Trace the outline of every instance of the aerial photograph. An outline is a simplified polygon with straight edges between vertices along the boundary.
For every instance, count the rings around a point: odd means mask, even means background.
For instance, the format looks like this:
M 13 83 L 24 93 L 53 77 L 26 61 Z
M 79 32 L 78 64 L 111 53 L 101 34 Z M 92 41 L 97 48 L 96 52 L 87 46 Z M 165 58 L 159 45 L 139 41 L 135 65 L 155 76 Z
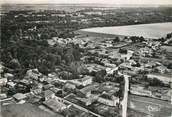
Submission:
M 0 0 L 0 95 L 0 117 L 172 117 L 172 0 Z

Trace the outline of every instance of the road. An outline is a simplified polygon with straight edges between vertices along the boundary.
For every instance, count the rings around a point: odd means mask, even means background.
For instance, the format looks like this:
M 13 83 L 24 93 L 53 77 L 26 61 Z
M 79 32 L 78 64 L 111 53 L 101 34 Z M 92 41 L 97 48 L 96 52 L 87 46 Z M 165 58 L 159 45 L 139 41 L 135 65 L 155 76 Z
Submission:
M 62 101 L 70 104 L 83 111 L 87 113 L 89 113 L 97 117 L 102 117 L 102 116 L 87 109 L 83 107 L 81 107 L 81 106 L 67 100 L 63 98 L 59 97 L 57 98 L 60 98 L 62 100 L 64 100 Z M 57 97 L 57 96 L 56 95 L 56 97 Z
M 0 102 L 8 101 L 14 99 L 11 97 L 9 98 L 5 98 L 7 99 L 0 100 Z
M 124 92 L 124 96 L 122 102 L 121 101 L 122 107 L 122 117 L 127 117 L 127 108 L 128 98 L 129 84 L 129 78 L 128 80 L 129 76 L 128 75 L 124 75 L 125 83 Z

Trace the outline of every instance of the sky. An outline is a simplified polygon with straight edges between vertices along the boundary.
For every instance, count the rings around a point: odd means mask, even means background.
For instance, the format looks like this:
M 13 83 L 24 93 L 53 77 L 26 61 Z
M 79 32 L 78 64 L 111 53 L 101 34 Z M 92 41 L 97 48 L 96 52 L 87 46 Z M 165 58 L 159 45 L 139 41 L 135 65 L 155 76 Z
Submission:
M 93 3 L 108 4 L 130 4 L 128 5 L 132 4 L 130 5 L 137 4 L 150 4 L 148 5 L 154 4 L 158 4 L 167 5 L 172 4 L 172 0 L 0 0 L 1 2 L 0 1 L 1 5 L 2 3 L 13 4 L 45 4 L 49 3 L 54 4 L 52 3 L 57 4 L 72 4 L 79 3 L 77 4 L 84 3 Z

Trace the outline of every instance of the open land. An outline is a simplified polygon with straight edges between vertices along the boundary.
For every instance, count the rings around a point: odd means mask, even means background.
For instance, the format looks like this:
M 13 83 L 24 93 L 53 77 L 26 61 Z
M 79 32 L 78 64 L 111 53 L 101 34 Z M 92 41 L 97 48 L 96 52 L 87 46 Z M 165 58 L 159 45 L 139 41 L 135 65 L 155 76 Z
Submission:
M 105 27 L 90 28 L 86 29 L 82 29 L 80 30 L 85 32 L 86 33 L 90 33 L 88 32 L 95 33 L 97 34 L 95 35 L 99 35 L 96 33 L 100 33 L 100 35 L 102 35 L 101 33 L 105 34 L 116 35 L 134 36 L 142 36 L 146 38 L 152 39 L 156 39 L 166 36 L 166 34 L 171 32 L 172 28 L 172 23 L 170 22 L 168 23 L 161 23 L 145 24 L 136 25 L 126 26 L 121 26 Z

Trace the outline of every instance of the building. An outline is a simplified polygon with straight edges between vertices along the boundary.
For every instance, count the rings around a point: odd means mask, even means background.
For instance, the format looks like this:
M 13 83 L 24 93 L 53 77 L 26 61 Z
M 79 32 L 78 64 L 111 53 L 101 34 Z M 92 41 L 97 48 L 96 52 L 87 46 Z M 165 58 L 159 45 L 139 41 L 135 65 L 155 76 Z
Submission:
M 115 70 L 116 72 L 118 69 L 118 67 L 112 68 L 108 68 L 107 66 L 106 70 L 107 74 L 113 74 Z
M 9 73 L 5 73 L 4 76 L 6 78 L 11 79 L 15 76 L 13 74 Z
M 128 49 L 127 54 L 120 54 L 121 59 L 128 60 L 133 56 L 134 51 L 129 50 Z
M 85 77 L 84 75 L 84 77 L 80 79 L 73 80 L 69 81 L 76 84 L 76 85 L 80 85 L 85 86 L 91 84 L 92 84 L 93 80 L 93 77 L 91 76 L 86 75 Z
M 163 74 L 167 72 L 169 72 L 169 69 L 168 71 L 167 67 L 161 65 L 161 66 L 156 67 L 156 69 L 159 73 Z
M 172 76 L 171 78 L 172 75 L 171 74 L 167 75 L 169 74 L 161 74 L 153 73 L 155 74 L 151 73 L 153 74 L 148 74 L 147 77 L 151 79 L 154 79 L 155 78 L 161 81 L 166 84 L 172 83 Z
M 142 47 L 139 51 L 139 54 L 142 56 L 146 57 L 147 56 L 151 57 L 153 53 L 152 49 L 147 47 L 143 48 Z
M 28 79 L 38 80 L 38 79 L 42 74 L 37 70 L 39 69 L 31 69 L 27 71 L 26 74 L 25 78 Z
M 145 87 L 140 85 L 142 84 L 137 84 L 139 85 L 131 85 L 130 89 L 130 93 L 133 94 L 137 95 L 146 96 L 152 97 L 152 91 L 149 90 L 144 88 Z
M 45 90 L 47 90 L 54 87 L 54 85 L 50 84 L 46 84 L 48 85 L 44 85 L 43 88 Z
M 85 87 L 80 90 L 82 94 L 83 93 L 86 97 L 90 97 L 91 95 L 91 91 L 92 91 L 99 87 L 99 84 L 98 83 L 94 83 L 94 84 L 89 85 Z
M 0 86 L 2 86 L 6 85 L 8 81 L 7 78 L 1 78 L 0 81 Z
M 16 84 L 17 83 L 15 83 L 11 81 L 9 82 L 7 82 L 7 87 L 12 88 L 14 88 Z
M 7 98 L 7 94 L 3 93 L 0 94 L 0 99 L 4 99 Z
M 119 103 L 119 98 L 112 95 L 110 95 L 107 93 L 103 93 L 103 94 L 99 96 L 97 101 L 106 105 L 111 106 L 117 106 Z
M 16 93 L 18 94 L 13 95 L 13 98 L 18 101 L 24 100 L 26 97 L 26 95 L 21 93 Z
M 76 99 L 80 101 L 82 104 L 87 105 L 85 106 L 91 105 L 94 100 L 90 98 L 82 98 L 76 97 Z
M 36 88 L 38 89 L 33 89 L 32 88 L 31 93 L 37 95 L 42 93 L 42 89 L 40 88 Z
M 48 100 L 55 97 L 55 93 L 54 92 L 50 90 L 46 90 L 45 92 L 44 90 L 44 96 L 45 100 Z
M 144 67 L 149 68 L 153 68 L 157 66 L 159 64 L 161 64 L 153 61 L 151 61 L 147 63 L 144 65 Z
M 125 62 L 119 65 L 119 67 L 123 69 L 131 70 L 133 68 L 129 62 Z
M 67 106 L 63 103 L 65 102 L 60 101 L 56 98 L 53 98 L 49 99 L 43 102 L 44 105 L 50 109 L 56 112 L 62 111 L 63 110 L 67 108 Z
M 0 73 L 3 73 L 5 67 L 2 65 L 4 63 L 0 62 Z
M 75 84 L 71 82 L 67 82 L 64 86 L 63 88 L 66 89 L 72 90 L 76 89 L 76 84 Z
M 62 89 L 61 89 L 54 87 L 49 89 L 55 93 L 55 94 L 62 93 Z

